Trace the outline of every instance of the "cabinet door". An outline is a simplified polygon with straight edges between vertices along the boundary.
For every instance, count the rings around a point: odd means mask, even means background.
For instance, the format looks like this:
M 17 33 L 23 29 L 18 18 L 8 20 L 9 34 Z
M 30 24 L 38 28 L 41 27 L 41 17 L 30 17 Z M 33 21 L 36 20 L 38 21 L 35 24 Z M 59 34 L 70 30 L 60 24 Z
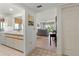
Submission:
M 0 37 L 0 45 L 3 41 L 2 42 L 3 38 L 1 34 Z
M 14 48 L 14 39 L 10 38 L 7 37 L 6 42 L 7 42 L 6 45 L 11 47 Z
M 2 36 L 2 44 L 5 44 L 6 45 L 7 41 L 6 43 L 7 39 L 6 41 L 7 38 L 4 36 Z
M 19 50 L 23 51 L 23 40 L 15 39 L 15 48 L 17 48 Z

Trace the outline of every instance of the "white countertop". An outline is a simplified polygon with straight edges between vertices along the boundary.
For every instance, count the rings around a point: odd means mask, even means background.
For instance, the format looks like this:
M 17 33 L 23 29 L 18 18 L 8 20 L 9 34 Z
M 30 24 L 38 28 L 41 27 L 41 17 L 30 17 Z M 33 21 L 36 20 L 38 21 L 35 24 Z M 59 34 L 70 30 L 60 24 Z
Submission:
M 3 34 L 7 33 L 12 34 L 23 35 L 23 31 L 1 31 L 0 33 L 5 33 Z

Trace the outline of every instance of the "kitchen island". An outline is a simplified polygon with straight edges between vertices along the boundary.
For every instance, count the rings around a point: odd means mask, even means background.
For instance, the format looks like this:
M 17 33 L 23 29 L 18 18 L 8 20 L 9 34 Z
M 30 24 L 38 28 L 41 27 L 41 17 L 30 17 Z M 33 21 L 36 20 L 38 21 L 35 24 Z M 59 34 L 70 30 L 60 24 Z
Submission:
M 24 39 L 23 32 L 19 31 L 2 31 L 4 32 L 0 32 L 0 44 L 4 45 L 17 50 L 24 52 L 24 48 L 23 50 L 24 46 L 24 43 L 23 45 Z

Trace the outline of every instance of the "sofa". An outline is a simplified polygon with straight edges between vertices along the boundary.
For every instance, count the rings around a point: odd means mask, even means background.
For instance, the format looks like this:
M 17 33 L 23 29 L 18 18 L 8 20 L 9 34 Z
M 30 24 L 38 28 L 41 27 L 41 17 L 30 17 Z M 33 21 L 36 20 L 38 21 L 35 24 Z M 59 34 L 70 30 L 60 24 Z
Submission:
M 39 36 L 48 36 L 48 32 L 47 29 L 38 29 L 37 34 Z

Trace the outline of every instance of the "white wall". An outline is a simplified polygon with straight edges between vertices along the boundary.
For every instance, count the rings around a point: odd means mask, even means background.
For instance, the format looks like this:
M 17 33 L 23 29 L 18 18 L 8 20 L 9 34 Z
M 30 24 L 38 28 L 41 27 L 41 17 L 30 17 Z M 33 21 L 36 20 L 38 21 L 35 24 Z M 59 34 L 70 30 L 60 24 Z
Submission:
M 36 14 L 36 24 L 39 24 L 41 28 L 40 22 L 51 22 L 55 21 L 55 17 L 57 14 L 57 9 L 55 8 L 51 8 L 53 9 L 50 9 L 40 12 Z
M 13 20 L 14 20 L 13 16 L 9 16 L 11 15 L 5 17 L 5 21 L 9 26 L 13 26 Z
M 62 34 L 63 36 L 62 31 L 63 31 L 62 28 L 62 19 L 63 21 L 62 16 L 61 12 L 62 13 L 61 7 L 58 7 L 57 10 L 57 53 L 58 55 L 62 55 L 63 54 L 62 50 L 63 52 L 63 47 L 62 49 L 63 43 L 63 39 L 62 36 L 63 38 Z
M 0 18 L 4 18 L 5 16 L 2 14 L 0 14 Z
M 7 15 L 1 14 L 0 17 L 1 19 L 1 17 L 5 19 L 6 27 L 4 28 L 6 31 L 7 26 L 11 26 L 12 28 L 13 24 L 13 18 L 10 14 L 9 16 Z
M 38 23 L 43 21 L 47 22 L 46 21 L 48 22 L 49 20 L 49 22 L 55 20 L 55 17 L 57 13 L 56 12 L 56 7 L 55 9 L 51 9 L 41 12 L 37 14 L 28 8 L 26 6 L 25 11 L 25 54 L 28 55 L 28 53 L 32 51 L 36 46 L 36 25 Z M 33 26 L 28 26 L 28 15 L 30 15 L 34 16 L 34 23 L 35 25 Z
M 28 55 L 36 46 L 36 34 L 35 21 L 35 13 L 28 8 L 26 6 L 25 11 L 25 19 L 24 24 L 25 22 L 24 26 L 24 30 L 25 36 L 24 34 L 25 40 L 24 38 L 25 46 L 25 55 Z M 34 16 L 34 26 L 28 26 L 28 15 Z

